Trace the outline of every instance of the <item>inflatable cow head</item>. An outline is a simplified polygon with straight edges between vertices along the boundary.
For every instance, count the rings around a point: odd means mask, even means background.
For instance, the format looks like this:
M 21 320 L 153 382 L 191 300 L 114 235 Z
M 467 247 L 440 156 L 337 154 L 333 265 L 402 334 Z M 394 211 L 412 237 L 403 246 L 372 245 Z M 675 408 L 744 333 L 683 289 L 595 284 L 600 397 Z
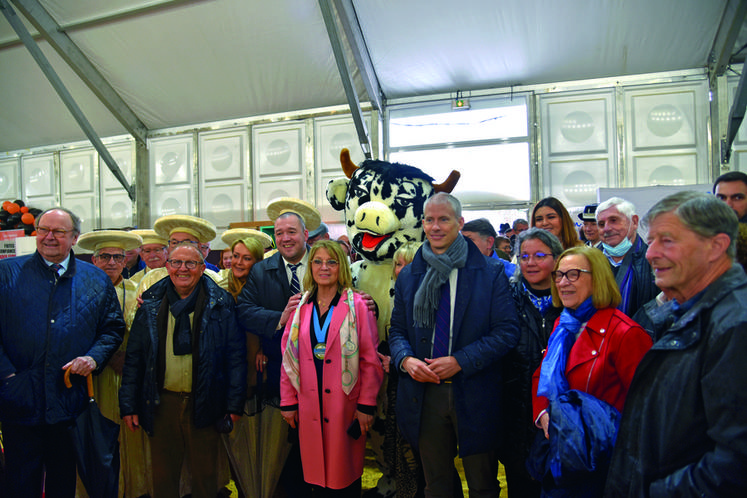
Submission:
M 406 165 L 375 160 L 367 160 L 357 166 L 351 162 L 348 149 L 343 149 L 341 153 L 342 168 L 347 178 L 331 181 L 328 186 L 326 196 L 335 210 L 344 210 L 348 236 L 355 250 L 366 260 L 380 263 L 391 259 L 398 248 L 407 241 L 421 242 L 425 239 L 422 224 L 424 204 L 426 199 L 438 192 L 451 192 L 459 179 L 460 174 L 454 170 L 443 184 L 434 184 L 432 178 L 417 168 Z

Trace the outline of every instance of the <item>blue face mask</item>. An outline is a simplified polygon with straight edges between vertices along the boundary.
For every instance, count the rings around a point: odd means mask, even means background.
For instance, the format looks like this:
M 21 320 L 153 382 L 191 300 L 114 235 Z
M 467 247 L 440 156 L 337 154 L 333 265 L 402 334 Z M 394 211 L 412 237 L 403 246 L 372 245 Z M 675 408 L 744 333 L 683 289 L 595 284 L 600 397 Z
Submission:
M 605 253 L 612 257 L 621 257 L 625 255 L 632 246 L 632 243 L 628 237 L 625 237 L 621 243 L 614 247 L 611 246 L 605 243 L 602 244 L 604 249 Z

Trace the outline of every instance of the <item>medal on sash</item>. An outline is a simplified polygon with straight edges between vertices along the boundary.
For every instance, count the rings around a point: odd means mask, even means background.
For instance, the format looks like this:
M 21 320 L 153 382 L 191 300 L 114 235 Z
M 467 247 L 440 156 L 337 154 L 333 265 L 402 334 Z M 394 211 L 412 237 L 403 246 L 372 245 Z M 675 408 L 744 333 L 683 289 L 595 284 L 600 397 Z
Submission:
M 313 322 L 317 344 L 314 346 L 313 351 L 314 357 L 319 360 L 323 360 L 326 352 L 326 338 L 334 308 L 334 306 L 330 306 L 323 327 L 320 327 L 316 305 L 313 308 Z

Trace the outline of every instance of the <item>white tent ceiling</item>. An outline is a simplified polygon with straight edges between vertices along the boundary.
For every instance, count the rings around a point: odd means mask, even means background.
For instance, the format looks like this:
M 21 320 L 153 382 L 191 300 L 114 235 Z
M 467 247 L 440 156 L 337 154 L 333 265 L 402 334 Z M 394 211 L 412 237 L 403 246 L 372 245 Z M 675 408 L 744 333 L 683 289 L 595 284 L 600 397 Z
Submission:
M 539 0 L 351 0 L 376 76 L 387 100 L 428 94 L 547 83 L 706 67 L 739 2 L 729 0 Z M 344 104 L 348 103 L 318 0 L 0 0 L 0 5 L 9 3 L 34 35 L 38 32 L 18 11 L 17 4 L 37 3 L 44 8 L 149 130 Z M 0 18 L 0 152 L 80 140 L 86 138 L 4 16 Z M 40 35 L 35 39 L 100 137 L 126 134 L 126 130 Z M 353 80 L 361 101 L 369 100 L 359 72 L 353 69 Z M 350 48 L 346 49 L 351 69 L 356 67 Z

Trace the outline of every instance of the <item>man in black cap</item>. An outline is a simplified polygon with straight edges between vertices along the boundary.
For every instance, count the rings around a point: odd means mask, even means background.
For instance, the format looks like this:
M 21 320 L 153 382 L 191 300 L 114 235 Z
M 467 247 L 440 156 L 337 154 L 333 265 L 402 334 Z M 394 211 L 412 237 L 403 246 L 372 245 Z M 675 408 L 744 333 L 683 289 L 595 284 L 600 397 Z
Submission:
M 601 250 L 602 241 L 595 215 L 598 204 L 585 205 L 583 212 L 578 214 L 579 219 L 583 222 L 582 232 L 586 239 L 585 243 L 587 246 L 597 248 Z

